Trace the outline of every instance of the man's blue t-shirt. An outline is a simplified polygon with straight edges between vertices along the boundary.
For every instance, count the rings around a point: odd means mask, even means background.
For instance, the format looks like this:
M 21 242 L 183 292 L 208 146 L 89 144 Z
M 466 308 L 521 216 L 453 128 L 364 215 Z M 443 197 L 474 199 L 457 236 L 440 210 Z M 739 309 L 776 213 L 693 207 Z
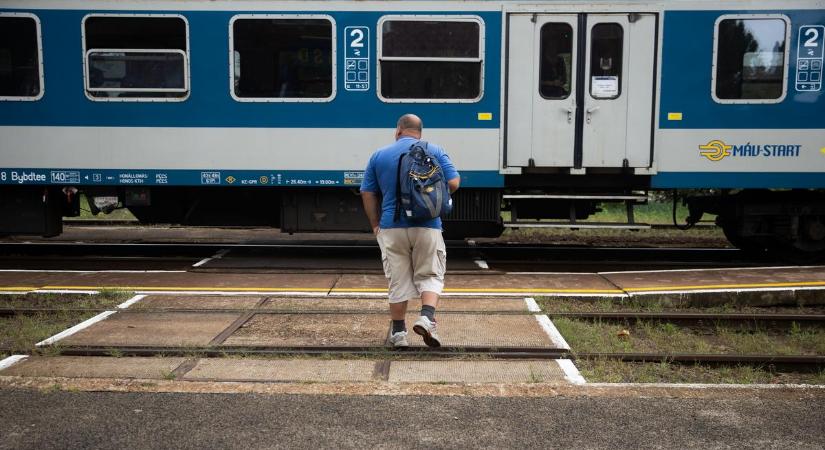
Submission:
M 397 200 L 396 193 L 398 163 L 400 156 L 408 151 L 414 143 L 419 141 L 414 138 L 404 136 L 394 143 L 378 150 L 372 155 L 366 168 L 360 190 L 379 194 L 383 197 L 382 204 L 382 213 L 379 226 L 383 229 L 396 228 L 423 227 L 441 229 L 441 218 L 436 218 L 422 222 L 410 223 L 402 213 L 396 223 L 394 219 Z M 427 151 L 437 158 L 447 181 L 460 177 L 449 157 L 440 146 L 428 142 Z

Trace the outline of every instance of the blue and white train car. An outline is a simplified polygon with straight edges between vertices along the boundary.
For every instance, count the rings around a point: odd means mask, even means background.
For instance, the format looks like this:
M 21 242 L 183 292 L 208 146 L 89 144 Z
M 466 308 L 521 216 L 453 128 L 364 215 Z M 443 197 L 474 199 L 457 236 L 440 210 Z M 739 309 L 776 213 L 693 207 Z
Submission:
M 719 195 L 687 198 L 694 221 L 704 212 L 714 213 L 732 241 L 743 248 L 781 248 L 820 254 L 825 248 L 825 99 L 823 95 L 823 48 L 825 44 L 825 4 L 822 0 L 402 1 L 0 0 L 0 233 L 60 233 L 60 216 L 78 213 L 77 192 L 85 192 L 95 212 L 125 206 L 144 222 L 268 224 L 289 232 L 366 229 L 357 192 L 369 154 L 392 139 L 395 119 L 410 111 L 424 118 L 425 137 L 446 148 L 462 174 L 462 187 L 446 229 L 460 235 L 499 234 L 503 226 L 549 225 L 534 219 L 566 219 L 569 225 L 590 215 L 602 201 L 642 201 L 649 190 L 714 189 Z M 502 224 L 501 209 L 509 210 L 512 221 Z

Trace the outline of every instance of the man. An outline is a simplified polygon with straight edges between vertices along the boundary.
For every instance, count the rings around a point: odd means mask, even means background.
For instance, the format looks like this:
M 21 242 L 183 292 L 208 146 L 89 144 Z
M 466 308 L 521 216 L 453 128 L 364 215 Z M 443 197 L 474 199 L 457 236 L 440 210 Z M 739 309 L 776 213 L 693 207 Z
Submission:
M 395 217 L 397 198 L 396 188 L 398 173 L 399 158 L 422 138 L 422 120 L 413 114 L 406 114 L 398 120 L 395 135 L 396 142 L 377 151 L 371 156 L 360 188 L 364 208 L 381 250 L 384 272 L 389 281 L 389 309 L 393 325 L 390 337 L 390 344 L 397 349 L 409 346 L 405 322 L 408 300 L 421 298 L 421 317 L 415 322 L 413 330 L 423 337 L 425 344 L 431 347 L 440 347 L 440 342 L 436 328 L 435 312 L 444 283 L 444 275 L 446 268 L 446 248 L 443 240 L 440 218 L 415 223 L 408 221 L 402 213 Z M 442 148 L 432 143 L 428 143 L 427 151 L 438 159 L 451 193 L 459 188 L 460 178 L 449 157 Z

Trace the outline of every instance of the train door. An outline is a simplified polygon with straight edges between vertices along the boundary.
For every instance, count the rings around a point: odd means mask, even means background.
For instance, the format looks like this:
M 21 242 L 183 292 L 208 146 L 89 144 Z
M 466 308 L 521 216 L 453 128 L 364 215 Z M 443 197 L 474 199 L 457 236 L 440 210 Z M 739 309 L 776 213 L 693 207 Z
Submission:
M 568 15 L 510 14 L 508 20 L 506 165 L 513 167 L 610 168 L 650 167 L 656 44 L 656 19 L 654 14 L 572 14 Z

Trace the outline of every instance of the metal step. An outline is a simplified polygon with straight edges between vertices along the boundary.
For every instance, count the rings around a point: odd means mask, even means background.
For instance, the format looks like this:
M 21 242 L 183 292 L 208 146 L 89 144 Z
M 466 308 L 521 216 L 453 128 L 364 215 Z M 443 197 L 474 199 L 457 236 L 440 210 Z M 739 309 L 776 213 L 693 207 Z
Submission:
M 592 222 L 506 222 L 502 225 L 506 228 L 536 228 L 579 229 L 614 229 L 637 230 L 645 230 L 653 228 L 650 224 L 632 223 L 634 224 L 626 223 Z

